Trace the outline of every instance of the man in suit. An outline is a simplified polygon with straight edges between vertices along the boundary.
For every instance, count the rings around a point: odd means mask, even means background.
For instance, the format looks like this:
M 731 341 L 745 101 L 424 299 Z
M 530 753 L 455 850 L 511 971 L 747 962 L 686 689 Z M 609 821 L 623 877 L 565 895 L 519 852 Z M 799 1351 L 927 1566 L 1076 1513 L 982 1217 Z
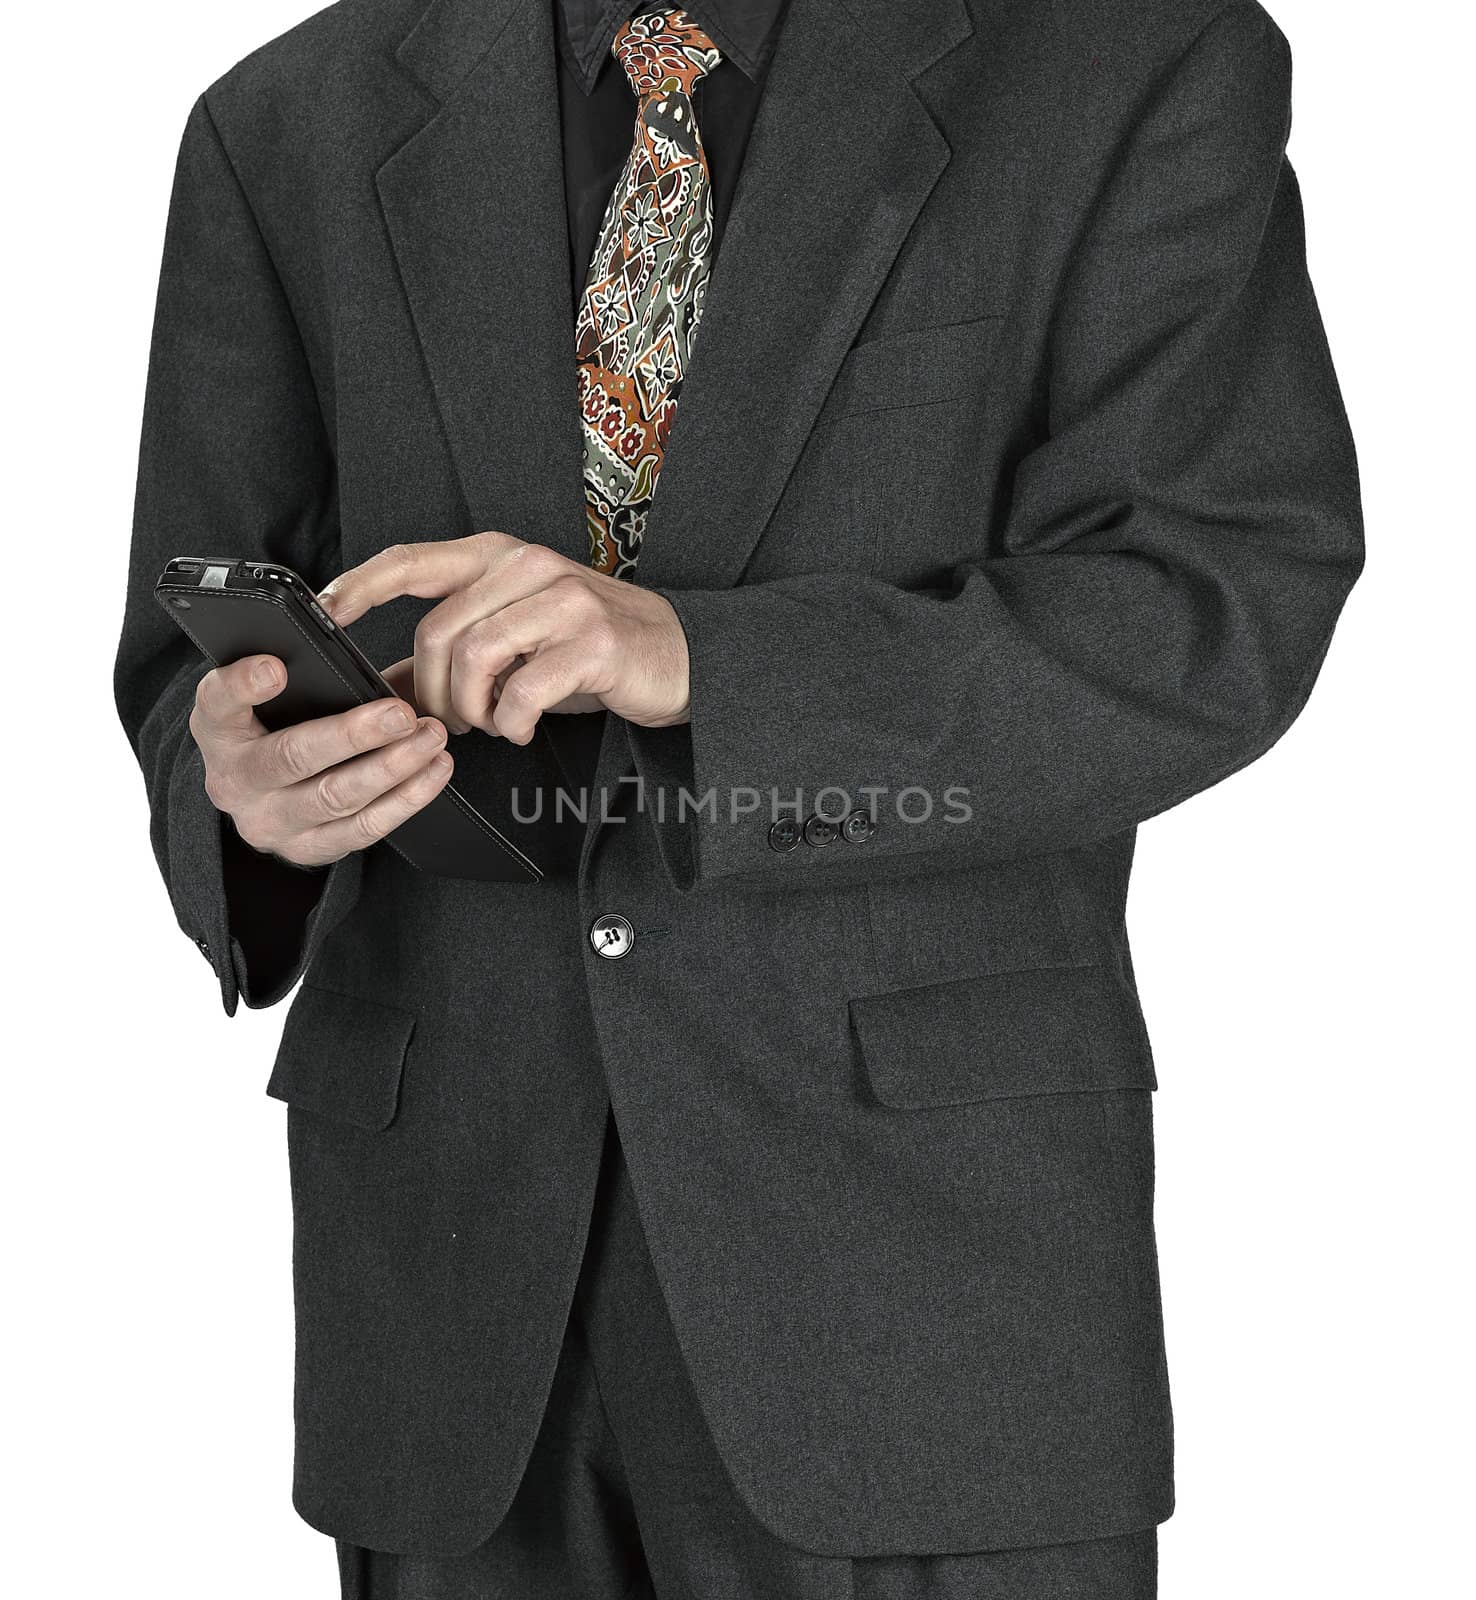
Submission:
M 1258 757 L 1304 704 L 1362 554 L 1354 456 L 1304 263 L 1284 40 L 1253 0 L 695 0 L 686 8 L 563 0 L 344 0 L 236 67 L 196 104 L 181 153 L 157 314 L 118 699 L 151 790 L 155 847 L 181 923 L 217 973 L 225 1006 L 272 1004 L 301 979 L 269 1088 L 289 1105 L 298 1315 L 296 1506 L 338 1542 L 347 1596 L 1149 1596 L 1156 1525 L 1171 1512 L 1170 1428 L 1152 1227 L 1151 1065 L 1123 925 L 1135 825 Z M 282 688 L 281 664 L 258 656 L 208 673 L 149 598 L 164 559 L 203 546 L 282 560 L 309 576 L 406 698 L 268 735 L 254 711 Z M 515 794 L 540 885 L 490 885 L 419 873 L 378 842 L 447 781 L 494 808 Z M 592 792 L 587 820 L 557 798 Z

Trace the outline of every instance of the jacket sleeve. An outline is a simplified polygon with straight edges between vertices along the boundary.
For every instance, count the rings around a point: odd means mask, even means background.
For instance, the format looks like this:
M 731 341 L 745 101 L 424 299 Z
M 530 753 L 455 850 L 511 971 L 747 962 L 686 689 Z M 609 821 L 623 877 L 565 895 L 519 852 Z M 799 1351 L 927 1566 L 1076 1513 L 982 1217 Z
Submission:
M 691 652 L 691 729 L 630 734 L 642 784 L 718 800 L 656 823 L 667 867 L 680 885 L 731 877 L 813 884 L 815 874 L 925 871 L 1068 848 L 1106 837 L 1168 808 L 1258 757 L 1286 730 L 1306 699 L 1363 556 L 1355 455 L 1306 268 L 1299 192 L 1286 158 L 1291 69 L 1284 39 L 1257 5 L 1235 3 L 1209 24 L 1169 72 L 1109 168 L 1062 283 L 1047 348 L 1048 423 L 1042 441 L 1019 463 L 1003 536 L 955 571 L 946 589 L 920 593 L 847 572 L 793 577 L 720 592 L 670 593 Z M 793 815 L 797 793 L 833 817 L 848 803 L 875 809 L 879 825 L 864 845 L 777 853 L 766 846 L 774 796 Z
M 164 562 L 177 554 L 264 554 L 323 582 L 336 568 L 337 539 L 334 466 L 303 345 L 263 238 L 202 98 L 194 108 L 184 134 L 170 207 L 147 385 L 126 608 L 113 685 L 121 719 L 142 768 L 149 800 L 153 846 L 181 927 L 212 963 L 228 1014 L 243 993 L 249 1005 L 268 1005 L 290 989 L 324 933 L 348 911 L 357 895 L 359 861 L 354 857 L 322 874 L 305 874 L 247 848 L 205 796 L 202 761 L 187 726 L 197 683 L 208 666 L 151 597 Z

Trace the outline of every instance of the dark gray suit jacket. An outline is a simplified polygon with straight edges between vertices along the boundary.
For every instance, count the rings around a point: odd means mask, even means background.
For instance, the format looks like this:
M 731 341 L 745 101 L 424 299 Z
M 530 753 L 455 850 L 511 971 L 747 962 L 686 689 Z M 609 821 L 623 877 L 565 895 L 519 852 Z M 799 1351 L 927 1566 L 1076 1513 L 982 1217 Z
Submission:
M 1081 1538 L 1152 1524 L 1171 1510 L 1170 1433 L 1151 1216 L 1151 1066 L 1123 925 L 1134 825 L 1253 760 L 1283 732 L 1307 696 L 1362 554 L 1354 456 L 1305 267 L 1297 186 L 1285 160 L 1290 76 L 1285 41 L 1253 0 L 794 0 L 774 59 L 645 545 L 641 581 L 668 593 L 691 637 L 691 730 L 606 729 L 600 777 L 727 792 L 967 788 L 973 820 L 903 823 L 885 798 L 870 840 L 774 851 L 761 810 L 534 830 L 550 881 L 506 889 L 419 876 L 383 847 L 334 867 L 305 922 L 283 902 L 275 938 L 297 965 L 263 982 L 228 923 L 221 836 L 185 724 L 200 665 L 148 598 L 162 560 L 180 551 L 265 552 L 321 580 L 390 543 L 499 527 L 581 558 L 585 540 L 550 6 L 529 0 L 346 0 L 236 67 L 197 104 L 184 141 L 163 269 L 118 693 L 152 793 L 156 848 L 184 930 L 207 947 L 226 1002 L 268 1003 L 305 967 L 271 1085 L 289 1103 L 299 1304 L 297 1505 L 313 1524 L 365 1545 L 451 1551 L 481 1541 L 508 1503 L 541 1412 L 580 1255 L 609 1092 L 652 1249 L 701 1402 L 740 1494 L 771 1530 L 822 1553 L 938 1552 Z M 472 792 L 559 782 L 558 731 L 517 752 L 476 734 L 459 742 L 460 778 Z M 628 916 L 638 939 L 623 961 L 595 957 L 586 930 L 605 911 Z M 362 625 L 371 655 L 404 655 L 415 613 L 400 607 Z

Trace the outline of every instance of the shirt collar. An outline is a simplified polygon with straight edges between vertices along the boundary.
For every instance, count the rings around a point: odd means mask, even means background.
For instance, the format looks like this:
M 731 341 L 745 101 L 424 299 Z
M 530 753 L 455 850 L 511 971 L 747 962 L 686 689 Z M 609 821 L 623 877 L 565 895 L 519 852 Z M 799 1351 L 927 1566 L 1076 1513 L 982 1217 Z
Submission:
M 618 28 L 637 11 L 674 9 L 680 0 L 556 0 L 559 47 L 570 70 L 583 92 L 589 94 L 611 55 L 610 48 Z M 689 0 L 680 6 L 710 36 L 725 60 L 730 61 L 755 83 L 762 77 L 771 53 L 779 18 L 788 0 Z

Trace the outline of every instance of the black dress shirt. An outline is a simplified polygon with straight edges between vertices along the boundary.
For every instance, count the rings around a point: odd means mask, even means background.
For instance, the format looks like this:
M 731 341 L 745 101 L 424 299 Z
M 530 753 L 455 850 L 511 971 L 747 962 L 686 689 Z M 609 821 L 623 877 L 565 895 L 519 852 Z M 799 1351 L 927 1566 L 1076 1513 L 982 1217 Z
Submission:
M 554 0 L 559 48 L 559 85 L 573 296 L 577 303 L 595 247 L 606 206 L 628 156 L 634 137 L 636 101 L 627 78 L 609 48 L 620 26 L 636 12 L 675 9 L 674 5 L 657 0 Z M 720 64 L 696 84 L 694 107 L 709 166 L 714 218 L 714 255 L 720 245 L 786 0 L 692 0 L 681 8 L 711 37 L 723 56 Z

